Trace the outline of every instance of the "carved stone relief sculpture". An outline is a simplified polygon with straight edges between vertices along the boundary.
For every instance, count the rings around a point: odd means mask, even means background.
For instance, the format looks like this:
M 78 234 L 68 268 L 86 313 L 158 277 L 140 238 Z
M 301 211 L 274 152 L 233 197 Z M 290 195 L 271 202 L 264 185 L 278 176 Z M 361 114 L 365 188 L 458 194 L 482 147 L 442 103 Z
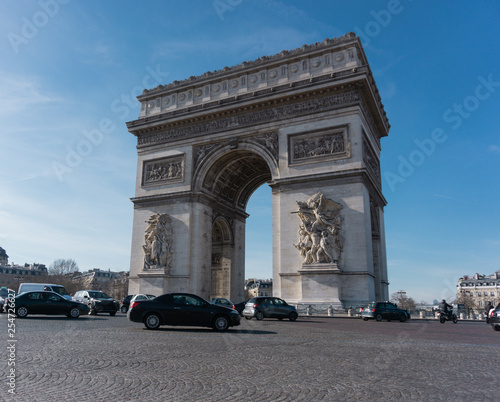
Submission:
M 169 270 L 171 267 L 173 254 L 171 250 L 173 233 L 171 225 L 171 218 L 166 214 L 153 214 L 147 222 L 148 226 L 145 232 L 145 244 L 143 245 L 144 255 L 144 270 L 160 269 Z
M 340 214 L 342 207 L 340 204 L 323 196 L 322 192 L 318 192 L 305 202 L 297 201 L 299 209 L 296 213 L 301 221 L 298 232 L 300 238 L 299 243 L 294 245 L 299 251 L 303 260 L 303 264 L 336 264 L 340 261 L 343 249 L 343 239 L 340 234 L 343 219 Z
M 311 162 L 312 160 L 327 159 L 342 159 L 350 157 L 350 144 L 348 138 L 348 126 L 344 125 L 332 129 L 300 134 L 289 137 L 290 160 L 290 164 Z
M 153 184 L 161 182 L 178 181 L 183 179 L 184 169 L 183 158 L 176 158 L 174 159 L 169 159 L 153 161 L 146 161 L 143 170 L 143 185 Z

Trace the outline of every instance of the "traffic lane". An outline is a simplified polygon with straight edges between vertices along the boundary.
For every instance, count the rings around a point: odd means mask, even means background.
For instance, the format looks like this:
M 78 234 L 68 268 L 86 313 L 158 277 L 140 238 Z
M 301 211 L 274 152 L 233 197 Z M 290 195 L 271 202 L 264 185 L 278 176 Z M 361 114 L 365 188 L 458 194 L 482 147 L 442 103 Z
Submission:
M 456 324 L 449 322 L 442 324 L 438 321 L 430 320 L 409 320 L 403 323 L 396 321 L 384 321 L 378 322 L 374 320 L 365 321 L 361 319 L 347 318 L 323 317 L 299 317 L 299 318 L 294 324 L 310 328 L 325 329 L 333 331 L 352 332 L 353 335 L 360 334 L 371 334 L 379 336 L 388 336 L 397 338 L 401 341 L 405 339 L 412 340 L 421 340 L 468 345 L 483 345 L 500 346 L 500 332 L 492 330 L 491 326 L 482 321 L 477 322 L 465 321 L 460 321 Z

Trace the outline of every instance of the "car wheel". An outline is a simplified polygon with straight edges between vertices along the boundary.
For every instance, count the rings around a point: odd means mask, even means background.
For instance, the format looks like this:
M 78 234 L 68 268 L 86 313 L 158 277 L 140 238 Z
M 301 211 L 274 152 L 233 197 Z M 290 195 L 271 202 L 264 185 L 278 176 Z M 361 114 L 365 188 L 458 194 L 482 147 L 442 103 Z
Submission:
M 27 317 L 28 313 L 28 308 L 24 306 L 22 306 L 18 308 L 16 312 L 16 316 L 19 318 L 23 318 Z
M 363 318 L 364 321 L 368 321 L 368 318 Z
M 161 324 L 161 321 L 159 315 L 155 313 L 151 313 L 145 318 L 144 323 L 147 329 L 149 329 L 154 330 L 159 328 Z
M 115 316 L 116 314 L 116 312 L 110 312 L 110 314 L 109 312 L 110 316 Z
M 264 319 L 264 315 L 262 311 L 258 311 L 255 315 L 256 319 L 258 320 L 262 320 Z
M 227 330 L 229 326 L 229 321 L 227 317 L 225 316 L 220 315 L 215 318 L 212 326 L 214 330 L 222 332 Z
M 444 316 L 440 316 L 440 323 L 444 324 L 446 320 Z
M 400 322 L 405 322 L 407 318 L 406 315 L 402 314 L 400 317 Z
M 120 313 L 126 314 L 128 309 L 127 308 L 126 306 L 122 306 L 120 311 L 122 312 Z
M 250 320 L 252 319 L 252 317 L 246 316 L 245 315 L 245 319 Z
M 377 314 L 376 317 L 376 321 L 382 321 L 382 317 L 383 318 L 381 314 Z
M 80 316 L 80 312 L 79 308 L 75 307 L 73 309 L 72 307 L 67 316 L 70 318 L 78 318 Z
M 493 329 L 496 331 L 500 331 L 500 326 L 498 326 L 492 325 Z
M 299 315 L 295 312 L 291 312 L 289 315 L 289 320 L 292 321 L 296 321 L 296 320 L 298 316 Z

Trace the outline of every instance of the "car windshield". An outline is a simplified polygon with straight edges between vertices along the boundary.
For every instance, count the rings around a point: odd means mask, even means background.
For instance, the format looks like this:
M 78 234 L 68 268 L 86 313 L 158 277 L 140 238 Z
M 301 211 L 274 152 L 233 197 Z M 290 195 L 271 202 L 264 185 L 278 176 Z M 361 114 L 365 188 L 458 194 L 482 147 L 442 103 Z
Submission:
M 69 294 L 64 287 L 59 287 L 53 286 L 52 288 L 54 292 L 58 293 L 59 294 L 64 296 L 67 295 L 69 296 Z
M 103 299 L 108 299 L 110 298 L 106 293 L 98 291 L 91 291 L 89 292 L 88 292 L 90 297 L 92 298 Z

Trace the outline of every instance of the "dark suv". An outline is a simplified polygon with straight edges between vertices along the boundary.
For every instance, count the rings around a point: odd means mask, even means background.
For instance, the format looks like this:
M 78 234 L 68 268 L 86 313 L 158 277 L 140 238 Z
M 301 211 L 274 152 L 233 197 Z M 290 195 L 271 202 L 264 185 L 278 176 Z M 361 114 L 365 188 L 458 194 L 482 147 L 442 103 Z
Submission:
M 373 302 L 364 307 L 361 316 L 366 322 L 369 319 L 375 319 L 380 322 L 382 319 L 386 319 L 387 321 L 396 320 L 403 322 L 410 318 L 410 313 L 405 310 L 399 309 L 396 304 L 389 302 Z
M 297 320 L 298 314 L 295 307 L 287 304 L 285 301 L 277 297 L 255 297 L 248 300 L 243 311 L 243 316 L 247 319 L 254 317 L 258 320 L 262 320 L 265 318 L 276 318 L 280 319 L 287 318 L 291 321 Z
M 108 313 L 113 317 L 119 309 L 119 303 L 105 293 L 101 291 L 91 290 L 81 290 L 77 291 L 73 297 L 75 300 L 88 305 L 90 308 L 90 314 L 96 315 L 99 313 Z

